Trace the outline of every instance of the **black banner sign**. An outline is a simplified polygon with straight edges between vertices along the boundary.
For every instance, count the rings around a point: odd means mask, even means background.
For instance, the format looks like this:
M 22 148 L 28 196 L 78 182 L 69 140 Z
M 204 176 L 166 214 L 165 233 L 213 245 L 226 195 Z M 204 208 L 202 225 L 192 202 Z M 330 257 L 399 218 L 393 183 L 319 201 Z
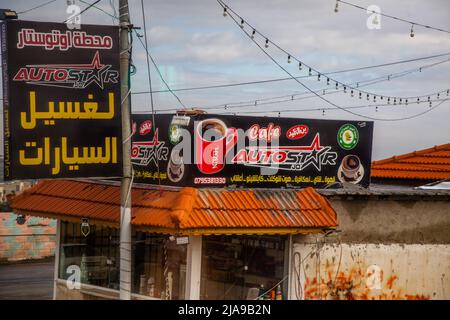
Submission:
M 367 187 L 370 181 L 370 172 L 373 126 L 373 122 L 361 121 L 326 120 L 235 116 L 204 114 L 189 117 L 164 114 L 155 115 L 155 124 L 149 115 L 133 115 L 133 121 L 136 129 L 132 141 L 132 162 L 135 169 L 135 182 L 180 186 L 212 186 L 283 187 L 287 186 L 298 187 L 306 186 L 325 187 L 330 185 L 351 183 Z
M 120 102 L 119 57 L 119 27 L 107 26 L 82 25 L 80 30 L 69 30 L 65 24 L 23 21 L 6 21 L 1 24 L 1 29 L 4 107 L 4 180 L 21 179 L 81 177 L 117 177 L 122 175 L 122 148 Z

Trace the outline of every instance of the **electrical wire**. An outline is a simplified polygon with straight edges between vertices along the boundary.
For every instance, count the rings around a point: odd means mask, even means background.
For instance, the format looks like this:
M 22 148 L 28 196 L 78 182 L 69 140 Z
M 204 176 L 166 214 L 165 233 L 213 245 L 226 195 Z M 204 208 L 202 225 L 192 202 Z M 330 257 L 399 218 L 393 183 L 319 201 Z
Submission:
M 115 11 L 115 6 L 112 6 L 113 11 L 114 9 L 114 14 L 111 14 L 105 10 L 101 8 L 94 5 L 92 5 L 92 7 L 98 10 L 111 17 L 112 19 L 119 20 L 119 18 L 117 16 L 116 9 Z M 89 5 L 91 4 L 86 1 L 82 0 L 77 0 L 85 4 Z
M 424 111 L 417 114 L 406 117 L 396 118 L 388 118 L 390 119 L 383 118 L 375 118 L 371 117 L 371 119 L 382 121 L 397 121 L 408 120 L 413 119 L 428 113 L 436 109 L 443 103 L 450 99 L 442 99 L 439 103 L 432 107 Z M 292 110 L 266 111 L 246 112 L 242 112 L 228 113 L 230 114 L 242 114 L 271 113 L 277 113 L 281 114 L 282 112 L 286 113 L 291 112 L 296 112 L 317 111 L 332 110 L 336 110 L 336 108 L 329 107 L 329 108 L 302 109 Z M 353 109 L 373 107 L 386 106 L 394 106 L 392 105 L 382 104 L 384 105 L 371 105 L 361 106 L 345 107 L 345 109 Z M 428 101 L 421 102 L 423 103 L 426 102 L 428 103 Z
M 200 106 L 197 108 L 204 110 L 224 109 L 226 110 L 235 108 L 252 107 L 258 107 L 262 105 L 268 105 L 307 99 L 315 97 L 314 95 L 304 96 L 311 93 L 305 91 L 303 92 L 298 92 L 285 95 L 255 99 L 237 102 L 230 102 L 217 105 L 204 106 Z M 446 59 L 432 64 L 421 66 L 421 67 L 380 76 L 373 79 L 361 80 L 354 82 L 360 88 L 395 79 L 408 75 L 414 72 L 422 72 L 422 70 L 450 61 L 450 59 Z M 334 90 L 327 87 L 315 90 L 316 93 L 321 93 L 324 95 L 335 94 L 347 91 L 344 89 Z M 418 99 L 430 96 L 435 96 L 438 94 L 446 92 L 446 90 L 440 90 L 442 91 L 412 97 L 410 98 Z M 176 108 L 160 109 L 163 111 L 174 111 L 179 110 Z M 270 100 L 280 99 L 282 98 L 289 98 L 281 100 L 272 101 Z M 270 102 L 263 102 L 268 101 Z
M 276 43 L 272 41 L 266 36 L 259 31 L 249 23 L 241 16 L 221 0 L 216 0 L 224 9 L 226 8 L 228 13 L 227 16 L 229 16 L 240 28 L 261 50 L 265 54 L 294 80 L 306 88 L 304 84 L 302 83 L 295 77 L 285 68 L 272 57 L 255 39 L 253 33 L 261 36 L 265 41 L 265 46 L 268 47 L 269 43 L 288 56 L 288 60 L 291 59 L 296 61 L 300 64 L 302 64 L 305 68 L 309 68 L 309 72 L 311 75 L 313 71 L 317 77 L 324 74 L 323 73 L 312 67 L 304 63 L 281 47 Z M 357 91 L 371 96 L 381 96 L 380 94 L 361 90 L 357 88 L 350 85 L 329 77 L 327 77 L 327 85 L 330 81 L 335 83 L 336 87 L 341 86 L 351 90 Z M 392 96 L 382 95 L 386 98 L 390 98 L 393 99 L 395 98 L 404 99 L 408 97 L 396 96 Z M 248 31 L 243 28 L 244 24 L 248 26 L 253 30 L 251 36 Z M 239 21 L 234 17 L 235 15 L 239 20 Z
M 246 30 L 242 29 L 244 33 L 248 36 L 269 59 L 299 84 L 320 99 L 329 104 L 340 110 L 359 117 L 371 120 L 384 121 L 400 121 L 410 119 L 415 117 L 419 115 L 417 115 L 408 117 L 392 119 L 378 118 L 373 117 L 357 113 L 340 106 L 333 102 L 318 94 L 306 85 L 294 77 L 291 72 L 290 72 L 285 68 L 274 58 L 265 50 L 261 46 Z M 240 17 L 220 0 L 216 0 L 223 8 L 227 7 L 231 11 L 237 16 Z M 240 26 L 240 24 L 235 18 L 235 17 L 229 14 L 230 18 L 234 21 L 237 26 Z M 426 112 L 419 114 L 420 116 Z M 241 21 L 245 21 L 242 18 Z M 362 92 L 364 91 L 356 90 Z M 429 112 L 429 110 L 426 111 Z
M 229 87 L 244 85 L 258 84 L 263 83 L 281 81 L 291 80 L 293 77 L 286 77 L 288 78 L 283 78 L 263 80 L 230 84 L 186 88 L 175 89 L 169 88 L 166 90 L 154 90 L 156 91 L 149 90 L 153 93 L 159 93 L 170 92 L 173 94 L 177 91 L 199 90 L 206 89 Z M 357 71 L 380 67 L 390 66 L 396 64 L 412 62 L 444 56 L 449 55 L 450 53 L 439 54 L 430 56 L 415 58 L 403 60 L 387 63 L 369 66 L 357 67 L 359 68 L 346 69 L 327 73 L 323 73 L 323 75 L 327 75 L 334 74 Z M 112 15 L 101 8 L 98 7 L 94 4 L 91 6 L 97 9 L 106 14 L 114 19 L 118 18 L 114 15 Z M 141 91 L 143 92 L 133 92 L 130 94 L 145 94 L 150 92 Z M 306 76 L 296 77 L 298 78 L 306 78 L 314 76 Z M 84 3 L 88 4 L 85 0 L 79 0 Z M 256 101 L 264 100 L 266 99 L 256 99 Z M 360 81 L 355 83 L 358 84 L 364 81 Z M 172 109 L 167 109 L 164 111 L 169 111 Z M 184 108 L 186 107 L 179 101 Z M 157 69 L 159 74 L 161 75 L 158 68 Z M 422 67 L 423 70 L 426 66 Z M 180 99 L 176 96 L 177 100 Z M 163 78 L 161 79 L 165 82 Z
M 148 82 L 150 94 L 150 101 L 152 116 L 152 122 L 153 134 L 155 138 L 156 136 L 156 129 L 155 114 L 153 97 L 152 88 L 152 82 L 150 68 L 149 54 L 146 55 L 147 72 L 148 78 Z M 144 1 L 142 0 L 141 1 L 142 16 L 143 22 L 144 32 L 145 44 L 145 48 L 146 52 L 150 52 L 148 50 L 148 41 L 146 23 L 146 17 L 145 12 Z M 158 183 L 160 186 L 161 182 L 160 171 L 159 157 L 156 157 L 156 162 L 158 178 Z
M 249 85 L 260 84 L 275 82 L 279 82 L 283 81 L 292 80 L 292 77 L 285 77 L 283 78 L 279 78 L 263 80 L 252 81 L 235 83 L 227 84 L 222 84 L 207 86 L 190 87 L 186 88 L 180 88 L 176 89 L 172 88 L 172 91 L 185 91 L 200 90 L 211 89 L 224 88 Z M 348 69 L 341 70 L 325 73 L 322 74 L 325 76 L 335 74 L 365 70 L 369 69 L 389 66 L 406 63 L 413 62 L 435 58 L 450 55 L 450 53 L 445 53 L 429 56 L 404 60 L 381 64 Z M 299 79 L 316 77 L 314 76 L 306 75 L 295 77 Z M 168 90 L 154 90 L 153 93 L 164 93 L 169 92 Z M 140 91 L 136 92 L 132 92 L 132 94 L 145 94 L 150 92 L 144 91 Z
M 41 8 L 50 4 L 57 1 L 58 0 L 51 0 L 36 6 L 29 9 L 18 12 L 16 13 L 19 14 L 24 14 L 34 10 L 37 9 Z
M 96 1 L 90 4 L 79 13 L 76 15 L 72 17 L 70 17 L 61 23 L 68 23 L 66 22 L 77 17 L 86 12 L 102 0 L 96 0 Z
M 434 27 L 416 22 L 408 20 L 394 16 L 391 15 L 373 11 L 373 13 L 379 14 L 381 16 L 385 17 L 399 21 L 407 23 L 414 26 L 420 26 L 429 29 L 446 33 L 450 33 L 450 31 L 440 28 Z M 337 0 L 337 3 L 342 3 L 355 8 L 363 10 L 367 12 L 367 8 L 362 7 L 358 5 L 341 0 Z
M 133 29 L 139 41 L 146 52 L 147 56 L 149 57 L 157 72 L 160 78 L 166 87 L 167 88 L 166 92 L 170 92 L 176 99 L 183 108 L 186 109 L 185 105 L 181 100 L 174 92 L 167 83 L 161 73 L 157 64 L 155 60 L 151 55 L 148 50 L 147 51 L 145 45 L 142 41 L 140 36 L 135 29 Z M 112 18 L 116 19 L 118 18 L 103 9 L 98 7 L 94 4 L 91 6 L 98 10 L 111 17 Z M 81 1 L 85 3 L 87 3 L 83 0 L 79 0 Z M 153 93 L 155 91 L 149 90 Z M 151 93 L 149 92 L 144 92 L 147 93 Z
M 164 78 L 155 60 L 151 55 L 147 49 L 146 49 L 144 44 L 138 34 L 136 30 L 134 30 L 136 34 L 139 41 L 143 47 L 146 52 L 147 56 L 149 57 L 153 64 L 160 78 L 166 87 L 169 91 L 176 99 L 183 108 L 185 109 L 187 108 L 185 105 L 178 96 L 170 87 Z

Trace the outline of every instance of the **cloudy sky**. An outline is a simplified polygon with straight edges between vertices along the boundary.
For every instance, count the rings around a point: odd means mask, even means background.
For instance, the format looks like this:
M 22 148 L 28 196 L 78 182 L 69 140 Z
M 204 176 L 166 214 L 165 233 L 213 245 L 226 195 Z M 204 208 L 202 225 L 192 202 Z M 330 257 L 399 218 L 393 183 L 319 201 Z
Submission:
M 292 55 L 324 73 L 448 53 L 449 55 L 391 66 L 337 74 L 335 78 L 346 83 L 368 80 L 435 64 L 418 72 L 411 72 L 404 76 L 368 86 L 363 89 L 380 95 L 403 96 L 425 95 L 450 88 L 450 33 L 414 27 L 414 38 L 409 37 L 411 25 L 382 17 L 379 29 L 369 29 L 366 23 L 369 16 L 366 12 L 340 3 L 338 14 L 334 12 L 335 0 L 223 0 L 246 20 Z M 260 50 L 229 17 L 222 17 L 223 10 L 215 0 L 145 0 L 146 20 L 150 50 L 169 86 L 175 89 L 283 78 L 290 77 L 267 57 Z M 450 100 L 424 115 L 405 121 L 375 121 L 373 160 L 450 142 Z M 181 91 L 176 93 L 186 106 L 200 108 L 302 93 L 306 90 L 294 80 L 203 90 Z M 383 13 L 450 31 L 450 1 L 446 0 L 362 0 L 348 0 L 365 8 L 376 4 Z M 365 119 L 337 109 L 331 110 L 300 111 L 304 109 L 316 109 L 333 107 L 317 97 L 312 98 L 224 110 L 224 108 L 209 110 L 215 113 L 234 112 L 241 114 L 277 116 L 280 109 L 283 117 L 338 119 Z M 362 115 L 385 119 L 393 119 L 414 116 L 430 109 L 428 104 L 410 104 L 406 106 L 352 109 Z M 67 17 L 65 0 L 58 0 L 46 6 L 20 14 L 20 19 L 29 20 L 63 22 Z M 132 92 L 149 91 L 145 50 L 135 38 L 132 56 L 138 72 L 132 78 Z M 21 12 L 48 1 L 46 0 L 0 0 L 0 6 Z M 115 20 L 94 7 L 82 15 L 82 23 L 113 24 Z M 325 96 L 340 107 L 358 106 L 369 103 L 364 99 L 351 98 L 349 94 L 338 93 Z M 178 108 L 180 103 L 169 93 L 154 93 L 155 109 L 160 110 Z M 293 75 L 305 76 L 305 70 L 299 72 L 297 63 L 288 64 L 286 55 L 269 46 L 269 53 Z M 149 94 L 132 94 L 133 111 L 150 111 Z M 132 24 L 142 28 L 141 0 L 130 0 Z M 96 6 L 112 14 L 118 7 L 118 0 L 103 0 Z M 319 82 L 314 78 L 300 80 L 303 84 L 317 90 L 327 87 L 324 81 Z M 152 66 L 153 91 L 167 89 Z M 81 8 L 88 6 L 77 0 Z M 257 41 L 263 45 L 264 40 L 257 37 Z

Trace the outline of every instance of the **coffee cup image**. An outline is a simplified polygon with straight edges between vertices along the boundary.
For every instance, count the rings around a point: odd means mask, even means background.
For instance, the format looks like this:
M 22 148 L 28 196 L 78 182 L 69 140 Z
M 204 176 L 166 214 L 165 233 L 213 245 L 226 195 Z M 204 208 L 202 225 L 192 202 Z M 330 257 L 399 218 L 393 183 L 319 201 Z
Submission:
M 171 153 L 167 167 L 167 174 L 170 181 L 174 182 L 178 182 L 183 178 L 185 171 L 185 169 L 184 162 L 179 150 L 175 149 L 173 149 Z
M 361 164 L 359 157 L 355 155 L 346 155 L 342 160 L 340 166 L 338 170 L 338 178 L 341 182 L 345 182 L 356 183 L 360 182 L 364 175 L 364 168 Z
M 233 148 L 237 141 L 237 132 L 235 128 L 228 128 L 224 122 L 219 119 L 212 118 L 203 120 L 197 124 L 195 135 L 196 161 L 197 167 L 202 174 L 214 174 L 219 172 L 225 167 L 225 155 Z

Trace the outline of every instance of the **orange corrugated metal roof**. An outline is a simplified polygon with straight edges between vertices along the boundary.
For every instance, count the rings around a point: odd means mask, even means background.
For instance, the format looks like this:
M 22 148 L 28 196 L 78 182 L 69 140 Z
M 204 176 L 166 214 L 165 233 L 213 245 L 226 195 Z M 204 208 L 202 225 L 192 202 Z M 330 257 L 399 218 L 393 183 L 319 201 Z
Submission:
M 438 180 L 450 179 L 450 143 L 418 151 L 416 151 L 402 155 L 393 157 L 386 159 L 372 162 L 371 171 L 371 176 L 375 178 L 404 179 Z
M 254 230 L 264 233 L 272 231 L 277 234 L 281 230 L 304 229 L 317 230 L 337 227 L 337 216 L 327 199 L 320 195 L 312 187 L 301 190 L 240 190 L 183 188 L 179 190 L 148 189 L 135 187 L 132 191 L 132 225 L 147 229 L 156 229 L 196 233 L 227 233 L 227 229 L 236 232 L 248 233 Z M 64 219 L 79 219 L 83 217 L 98 221 L 117 223 L 119 219 L 120 190 L 118 186 L 85 181 L 61 180 L 48 180 L 39 183 L 13 199 L 12 206 L 15 211 L 43 216 L 60 217 Z

